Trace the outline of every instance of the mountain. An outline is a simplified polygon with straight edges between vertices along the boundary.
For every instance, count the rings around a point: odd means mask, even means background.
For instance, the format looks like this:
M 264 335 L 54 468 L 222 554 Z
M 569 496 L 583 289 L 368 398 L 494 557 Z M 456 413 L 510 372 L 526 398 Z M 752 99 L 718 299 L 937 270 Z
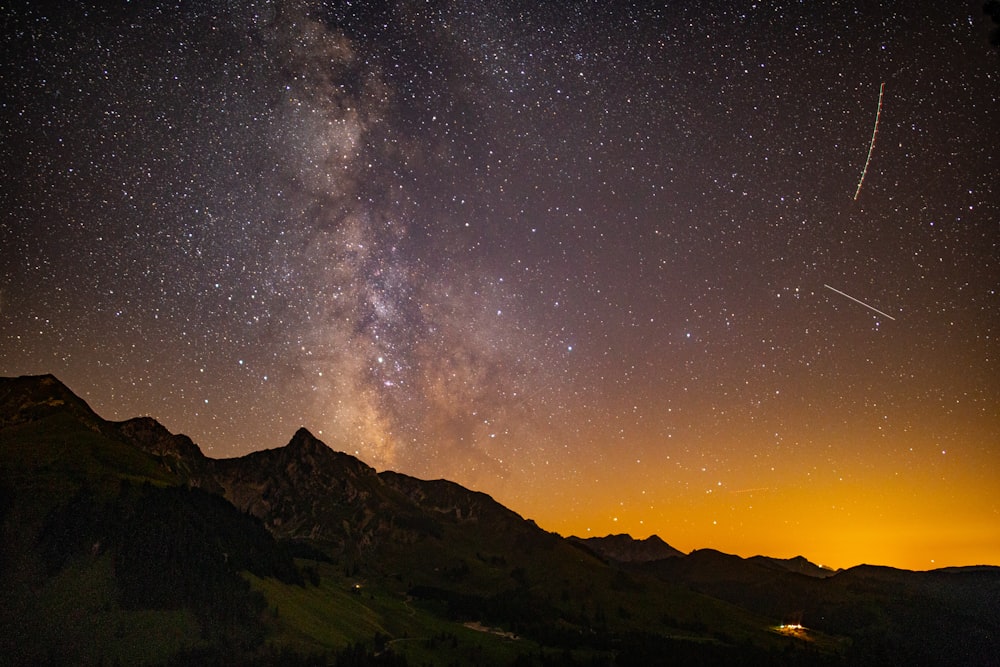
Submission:
M 660 537 L 653 535 L 643 540 L 637 540 L 626 534 L 618 534 L 602 537 L 580 538 L 575 536 L 570 539 L 585 546 L 607 560 L 623 563 L 648 562 L 675 557 L 683 557 L 685 554 L 666 543 Z
M 836 574 L 837 571 L 811 562 L 802 556 L 798 556 L 788 559 L 783 559 L 761 556 L 758 555 L 750 558 L 749 560 L 760 564 L 766 567 L 772 567 L 787 571 L 815 577 L 824 578 Z
M 783 623 L 801 625 L 851 640 L 844 648 L 848 664 L 931 664 L 935 665 L 1000 664 L 1000 649 L 994 640 L 1000 623 L 1000 567 L 951 568 L 926 572 L 914 572 L 892 568 L 864 565 L 831 573 L 816 574 L 811 566 L 793 565 L 806 573 L 793 571 L 783 561 L 760 557 L 746 559 L 704 548 L 682 558 L 671 558 L 639 565 L 642 572 L 766 616 L 783 618 Z
M 353 456 L 332 450 L 303 428 L 285 446 L 228 459 L 210 459 L 186 436 L 173 434 L 150 417 L 106 422 L 53 376 L 0 379 L 0 654 L 5 664 L 354 664 L 615 665 L 682 664 L 863 664 L 905 661 L 916 664 L 997 664 L 995 638 L 1000 630 L 1000 569 L 984 567 L 917 573 L 868 566 L 832 573 L 803 559 L 741 558 L 706 549 L 683 555 L 656 537 L 638 541 L 624 535 L 570 540 L 546 531 L 485 495 L 446 480 L 422 480 L 396 472 L 375 470 Z M 809 629 L 781 629 L 793 620 Z
M 24 424 L 40 421 L 52 415 L 69 415 L 82 426 L 96 432 L 111 429 L 110 425 L 106 423 L 83 401 L 52 375 L 11 378 L 4 378 L 0 386 L 0 430 Z

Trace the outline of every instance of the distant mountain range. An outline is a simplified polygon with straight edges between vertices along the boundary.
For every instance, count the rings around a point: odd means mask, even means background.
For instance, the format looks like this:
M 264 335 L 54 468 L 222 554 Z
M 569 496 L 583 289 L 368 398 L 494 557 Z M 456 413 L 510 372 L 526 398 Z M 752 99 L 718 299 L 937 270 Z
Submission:
M 673 557 L 684 557 L 684 553 L 674 548 L 655 535 L 642 540 L 637 540 L 626 534 L 617 534 L 603 537 L 580 538 L 574 536 L 569 539 L 584 545 L 601 556 L 611 561 L 622 563 L 648 562 Z
M 53 376 L 0 378 L 0 662 L 7 664 L 477 664 L 494 665 L 817 664 L 1000 665 L 1000 568 L 982 567 L 916 572 L 867 566 L 834 572 L 799 558 L 738 557 L 706 549 L 685 555 L 657 537 L 567 538 L 545 531 L 489 497 L 445 480 L 425 481 L 395 472 L 378 472 L 355 457 L 332 450 L 303 428 L 285 446 L 230 459 L 207 458 L 189 437 L 173 434 L 149 417 L 107 422 Z

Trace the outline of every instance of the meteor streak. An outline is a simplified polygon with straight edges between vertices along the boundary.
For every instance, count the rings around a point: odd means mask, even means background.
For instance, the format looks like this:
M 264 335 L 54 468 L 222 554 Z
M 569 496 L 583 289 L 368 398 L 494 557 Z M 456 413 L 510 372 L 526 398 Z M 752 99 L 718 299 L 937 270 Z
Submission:
M 857 303 L 877 313 L 894 321 L 897 319 L 852 296 L 827 284 L 824 284 L 825 287 Z
M 871 158 L 876 139 L 882 105 L 885 83 L 881 82 L 876 117 L 873 132 L 867 157 L 857 188 L 853 199 L 857 202 Z

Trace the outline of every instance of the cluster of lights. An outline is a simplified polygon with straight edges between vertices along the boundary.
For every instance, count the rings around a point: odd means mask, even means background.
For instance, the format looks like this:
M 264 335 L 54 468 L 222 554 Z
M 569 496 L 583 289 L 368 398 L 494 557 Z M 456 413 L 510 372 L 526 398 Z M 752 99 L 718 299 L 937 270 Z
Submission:
M 775 630 L 781 634 L 800 637 L 805 635 L 806 628 L 802 625 L 798 623 L 791 624 L 784 624 L 776 626 Z

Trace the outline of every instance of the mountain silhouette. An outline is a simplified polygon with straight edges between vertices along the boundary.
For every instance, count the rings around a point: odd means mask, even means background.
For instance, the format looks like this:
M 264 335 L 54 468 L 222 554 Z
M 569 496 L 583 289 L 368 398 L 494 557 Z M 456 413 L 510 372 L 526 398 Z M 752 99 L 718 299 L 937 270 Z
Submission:
M 569 538 L 585 546 L 606 559 L 622 563 L 649 562 L 674 557 L 681 557 L 685 554 L 665 542 L 658 536 L 654 535 L 642 540 L 637 540 L 626 534 L 617 534 L 600 537 L 581 538 L 573 536 Z
M 421 480 L 395 471 L 378 472 L 355 457 L 332 449 L 303 428 L 285 446 L 227 459 L 209 458 L 189 437 L 171 433 L 151 417 L 106 422 L 52 375 L 0 379 L 0 653 L 5 664 L 479 664 L 493 665 L 806 664 L 1000 665 L 1000 569 L 988 566 L 917 572 L 869 566 L 834 572 L 800 558 L 739 557 L 704 548 L 685 555 L 657 537 L 566 538 L 550 533 L 489 497 L 446 480 Z

